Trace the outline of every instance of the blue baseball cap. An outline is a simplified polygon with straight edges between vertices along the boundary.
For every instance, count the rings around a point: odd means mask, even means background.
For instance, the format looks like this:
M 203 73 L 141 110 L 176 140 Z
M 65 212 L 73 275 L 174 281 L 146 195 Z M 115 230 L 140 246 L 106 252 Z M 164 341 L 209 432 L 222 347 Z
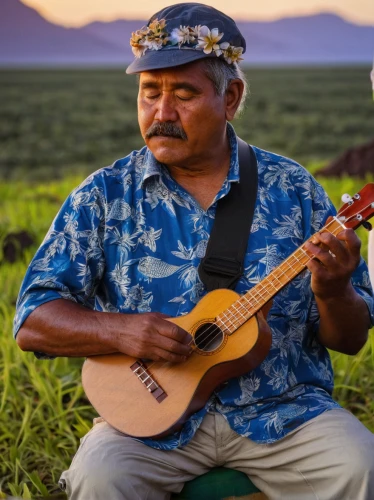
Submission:
M 127 68 L 126 73 L 130 74 L 182 65 L 205 58 L 214 58 L 218 57 L 230 64 L 241 60 L 241 55 L 246 51 L 246 42 L 233 19 L 214 8 L 200 3 L 182 3 L 166 7 L 152 16 L 146 26 L 133 33 L 130 42 L 134 54 L 136 58 Z

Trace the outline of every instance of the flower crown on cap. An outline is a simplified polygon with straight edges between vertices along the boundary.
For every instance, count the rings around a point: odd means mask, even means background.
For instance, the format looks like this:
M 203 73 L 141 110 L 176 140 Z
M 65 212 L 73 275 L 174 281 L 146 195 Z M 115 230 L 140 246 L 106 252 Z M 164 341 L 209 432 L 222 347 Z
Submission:
M 174 28 L 170 34 L 166 30 L 166 19 L 156 20 L 131 34 L 130 43 L 135 57 L 140 58 L 148 50 L 159 50 L 166 46 L 173 46 L 177 45 L 180 47 L 201 50 L 206 54 L 211 54 L 213 51 L 217 57 L 222 56 L 228 64 L 241 61 L 242 57 L 243 48 L 233 46 L 226 42 L 219 43 L 224 34 L 219 32 L 218 27 L 211 30 L 206 25 L 193 27 L 181 25 L 179 28 Z

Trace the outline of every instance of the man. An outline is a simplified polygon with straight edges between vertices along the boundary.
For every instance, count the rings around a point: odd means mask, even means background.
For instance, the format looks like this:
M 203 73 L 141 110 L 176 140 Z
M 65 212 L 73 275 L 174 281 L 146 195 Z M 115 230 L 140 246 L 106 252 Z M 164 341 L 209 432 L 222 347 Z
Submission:
M 191 354 L 191 335 L 166 319 L 188 313 L 206 292 L 196 270 L 206 249 L 218 201 L 227 195 L 233 183 L 239 182 L 237 140 L 230 122 L 241 105 L 245 89 L 245 80 L 237 64 L 246 44 L 234 21 L 211 7 L 193 3 L 170 6 L 155 14 L 146 27 L 132 34 L 131 42 L 136 58 L 126 72 L 139 74 L 138 119 L 146 147 L 93 174 L 69 196 L 30 266 L 21 289 L 15 325 L 18 345 L 24 350 L 36 352 L 38 356 L 88 356 L 118 352 L 137 357 L 183 364 Z M 372 316 L 373 300 L 366 267 L 359 254 L 360 242 L 353 231 L 345 228 L 336 236 L 318 232 L 334 210 L 322 188 L 303 168 L 291 160 L 254 147 L 259 173 L 257 202 L 242 275 L 235 288 L 242 295 L 301 245 L 311 258 L 306 270 L 277 295 L 267 319 L 273 335 L 271 351 L 260 367 L 217 388 L 203 409 L 190 417 L 181 430 L 161 439 L 135 439 L 120 433 L 101 419 L 84 438 L 70 468 L 60 479 L 70 499 L 165 499 L 182 489 L 184 483 L 218 465 L 243 470 L 270 499 L 371 499 L 374 489 L 374 436 L 356 419 L 331 399 L 333 377 L 327 348 L 354 355 L 365 343 Z

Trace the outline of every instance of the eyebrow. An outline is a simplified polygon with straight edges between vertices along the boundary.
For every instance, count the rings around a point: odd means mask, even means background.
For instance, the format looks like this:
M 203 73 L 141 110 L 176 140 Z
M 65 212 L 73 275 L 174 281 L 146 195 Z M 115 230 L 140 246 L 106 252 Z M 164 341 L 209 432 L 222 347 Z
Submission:
M 178 82 L 176 83 L 171 85 L 171 89 L 173 90 L 177 90 L 181 89 L 190 91 L 193 93 L 198 94 L 202 92 L 200 88 L 193 85 L 188 82 Z M 159 88 L 159 84 L 155 81 L 144 81 L 146 82 L 142 82 L 140 86 L 142 90 L 153 89 L 157 89 Z

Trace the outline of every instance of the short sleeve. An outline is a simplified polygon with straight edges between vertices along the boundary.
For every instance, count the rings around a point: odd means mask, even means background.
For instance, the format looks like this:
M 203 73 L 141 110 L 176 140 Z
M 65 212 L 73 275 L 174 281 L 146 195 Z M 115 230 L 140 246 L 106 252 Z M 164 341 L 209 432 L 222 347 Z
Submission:
M 63 298 L 73 301 L 93 310 L 95 291 L 102 276 L 104 267 L 103 246 L 104 221 L 102 203 L 102 195 L 99 189 L 89 184 L 83 184 L 83 188 L 79 188 L 68 197 L 52 224 L 44 240 L 30 264 L 22 284 L 17 302 L 14 323 L 14 336 L 16 336 L 23 323 L 33 310 L 41 305 L 50 301 Z

